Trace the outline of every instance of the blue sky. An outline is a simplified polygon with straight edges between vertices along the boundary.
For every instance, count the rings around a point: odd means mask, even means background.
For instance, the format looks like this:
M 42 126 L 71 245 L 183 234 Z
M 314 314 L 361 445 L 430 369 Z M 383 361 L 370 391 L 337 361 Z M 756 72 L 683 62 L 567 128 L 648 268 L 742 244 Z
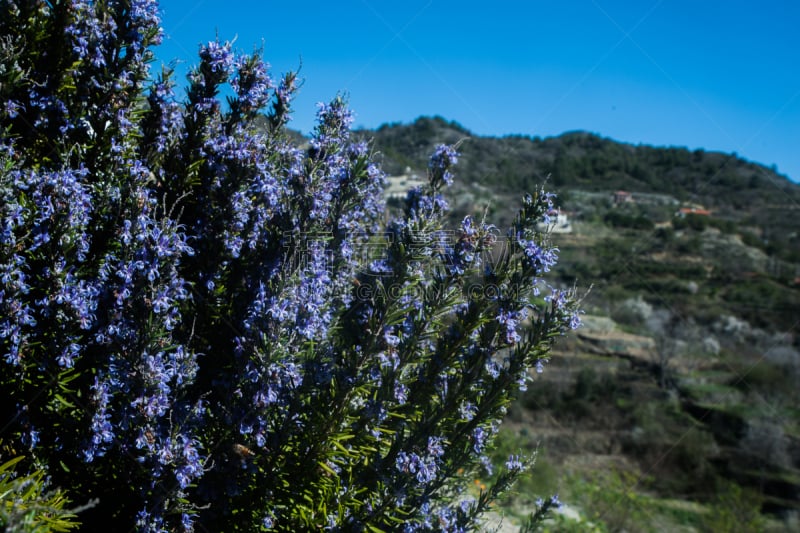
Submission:
M 304 84 L 297 99 L 292 127 L 307 133 L 313 127 L 317 101 L 328 101 L 339 92 L 347 92 L 358 126 L 373 128 L 385 122 L 409 122 L 421 115 L 438 115 L 457 121 L 477 135 L 523 134 L 549 136 L 572 130 L 588 130 L 620 141 L 734 152 L 750 160 L 777 167 L 780 172 L 800 182 L 800 1 L 664 0 L 464 1 L 407 0 L 400 2 L 361 0 L 339 2 L 246 0 L 166 0 L 161 2 L 165 40 L 157 52 L 159 61 L 179 60 L 178 73 L 195 64 L 198 45 L 215 37 L 235 41 L 234 48 L 247 53 L 263 43 L 265 59 L 271 64 L 273 76 L 299 67 Z

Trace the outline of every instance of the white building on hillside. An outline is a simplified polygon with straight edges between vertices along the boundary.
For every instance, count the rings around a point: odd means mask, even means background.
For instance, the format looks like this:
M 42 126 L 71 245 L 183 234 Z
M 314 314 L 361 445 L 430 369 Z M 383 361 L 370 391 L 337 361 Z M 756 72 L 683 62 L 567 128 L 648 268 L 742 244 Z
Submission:
M 408 191 L 416 187 L 422 187 L 427 183 L 425 179 L 421 178 L 417 174 L 409 173 L 410 169 L 407 169 L 407 173 L 399 176 L 387 176 L 388 185 L 384 191 L 384 197 L 387 199 L 405 199 Z
M 560 210 L 558 210 L 557 214 L 550 217 L 550 223 L 548 224 L 541 223 L 537 224 L 537 231 L 544 231 L 552 233 L 570 233 L 573 231 L 571 223 L 568 216 L 568 213 Z

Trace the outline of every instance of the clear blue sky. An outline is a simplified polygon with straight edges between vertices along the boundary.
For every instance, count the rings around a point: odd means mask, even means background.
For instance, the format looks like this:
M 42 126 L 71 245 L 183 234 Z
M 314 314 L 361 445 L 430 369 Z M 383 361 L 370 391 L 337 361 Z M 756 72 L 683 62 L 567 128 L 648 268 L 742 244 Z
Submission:
M 800 182 L 800 1 L 683 0 L 445 1 L 428 0 L 378 1 L 165 0 L 161 2 L 165 39 L 158 51 L 159 61 L 180 60 L 179 71 L 195 64 L 198 45 L 219 35 L 221 41 L 236 38 L 235 49 L 248 52 L 261 43 L 274 76 L 301 65 L 302 87 L 291 126 L 307 133 L 313 127 L 317 101 L 328 101 L 339 92 L 347 92 L 358 126 L 373 128 L 385 122 L 409 122 L 421 115 L 441 115 L 480 135 L 523 134 L 549 136 L 572 130 L 587 130 L 625 142 L 681 146 L 731 152 L 769 166 L 775 164 L 780 172 Z

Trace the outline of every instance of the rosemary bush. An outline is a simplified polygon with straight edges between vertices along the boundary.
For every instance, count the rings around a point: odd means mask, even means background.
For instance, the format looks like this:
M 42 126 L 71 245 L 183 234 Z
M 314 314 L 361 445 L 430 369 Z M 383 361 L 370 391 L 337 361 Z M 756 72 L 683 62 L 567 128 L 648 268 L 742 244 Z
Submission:
M 236 55 L 228 42 L 212 41 L 201 47 L 184 97 L 176 97 L 169 70 L 150 76 L 151 49 L 161 41 L 157 4 L 154 0 L 1 1 L 0 6 L 0 331 L 1 443 L 6 452 L 26 455 L 27 468 L 43 472 L 54 486 L 67 490 L 73 501 L 99 501 L 79 517 L 88 527 L 146 531 L 366 530 L 455 531 L 477 527 L 481 514 L 527 465 L 513 456 L 495 485 L 476 495 L 468 490 L 509 402 L 546 359 L 553 339 L 579 324 L 573 294 L 549 287 L 541 277 L 556 262 L 556 251 L 534 227 L 552 212 L 552 197 L 541 191 L 528 197 L 508 233 L 468 216 L 457 228 L 446 228 L 444 193 L 458 155 L 454 147 L 440 146 L 430 159 L 428 186 L 408 192 L 403 212 L 389 218 L 384 209 L 382 171 L 373 163 L 369 145 L 350 139 L 351 115 L 341 97 L 320 106 L 316 128 L 308 143 L 299 147 L 285 131 L 298 81 L 294 72 L 272 79 L 260 54 Z M 219 91 L 227 84 L 231 96 L 223 103 Z

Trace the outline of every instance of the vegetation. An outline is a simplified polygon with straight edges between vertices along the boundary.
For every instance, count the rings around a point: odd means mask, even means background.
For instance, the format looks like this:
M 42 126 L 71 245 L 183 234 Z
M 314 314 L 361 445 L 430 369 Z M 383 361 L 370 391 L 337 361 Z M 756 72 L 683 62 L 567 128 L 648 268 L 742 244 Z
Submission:
M 800 338 L 797 334 L 797 318 L 800 314 L 800 245 L 793 210 L 800 187 L 764 167 L 721 154 L 673 148 L 630 146 L 589 134 L 573 133 L 547 139 L 522 137 L 478 138 L 455 122 L 423 117 L 411 124 L 386 125 L 374 132 L 375 146 L 388 168 L 404 171 L 391 160 L 398 153 L 415 173 L 415 154 L 438 140 L 463 140 L 463 160 L 471 162 L 467 183 L 458 186 L 454 195 L 504 218 L 502 206 L 514 205 L 513 191 L 549 174 L 559 193 L 557 205 L 569 215 L 573 232 L 552 236 L 561 253 L 554 274 L 562 287 L 591 283 L 583 328 L 560 347 L 546 374 L 513 405 L 501 436 L 514 445 L 538 450 L 538 481 L 522 481 L 508 504 L 510 513 L 522 518 L 526 504 L 543 494 L 541 483 L 558 486 L 561 498 L 580 514 L 562 514 L 544 527 L 552 531 L 751 530 L 783 531 L 795 529 L 800 495 L 800 416 L 796 383 L 800 375 Z M 621 188 L 631 194 L 614 196 Z
M 65 509 L 68 502 L 64 490 L 48 490 L 43 469 L 28 475 L 17 475 L 14 466 L 25 458 L 20 456 L 0 465 L 0 524 L 7 533 L 33 533 L 64 532 L 73 530 L 79 526 L 75 516 L 79 509 Z
M 301 145 L 285 128 L 297 82 L 293 72 L 273 82 L 259 53 L 237 56 L 228 42 L 211 41 L 199 48 L 199 65 L 191 71 L 185 101 L 175 98 L 169 70 L 152 80 L 147 66 L 161 33 L 155 1 L 0 2 L 0 306 L 1 449 L 26 456 L 13 460 L 22 480 L 3 496 L 4 523 L 67 529 L 75 517 L 63 511 L 63 497 L 94 504 L 79 515 L 86 528 L 119 531 L 306 531 L 322 529 L 368 531 L 458 531 L 479 526 L 484 513 L 527 467 L 528 458 L 512 452 L 491 481 L 472 494 L 467 490 L 484 469 L 499 422 L 517 392 L 529 383 L 529 368 L 542 369 L 554 340 L 579 324 L 573 291 L 552 288 L 542 278 L 556 262 L 556 252 L 536 225 L 553 215 L 552 196 L 537 188 L 524 201 L 504 239 L 492 225 L 468 216 L 448 227 L 444 195 L 459 155 L 453 146 L 437 144 L 426 168 L 427 184 L 410 192 L 395 216 L 385 217 L 382 172 L 372 161 L 369 146 L 352 138 L 350 113 L 341 97 L 320 107 L 315 134 Z M 530 512 L 539 520 L 558 501 L 548 497 Z M 225 107 L 217 96 L 227 83 L 232 94 Z M 44 480 L 66 492 L 42 493 Z
M 204 44 L 184 101 L 175 98 L 170 71 L 152 79 L 147 64 L 160 37 L 155 1 L 2 3 L 0 9 L 0 348 L 4 397 L 0 407 L 2 526 L 9 530 L 69 530 L 78 526 L 144 530 L 451 530 L 478 525 L 495 500 L 527 527 L 553 531 L 790 530 L 800 510 L 800 395 L 800 339 L 798 335 L 800 243 L 794 216 L 800 188 L 772 171 L 731 154 L 626 145 L 581 131 L 545 139 L 516 136 L 483 139 L 439 117 L 351 133 L 349 112 L 341 97 L 320 108 L 318 127 L 308 140 L 285 128 L 297 82 L 294 72 L 272 81 L 258 53 L 238 56 L 226 42 Z M 378 158 L 391 175 L 411 169 L 428 183 L 385 207 Z M 555 339 L 579 324 L 572 286 L 590 283 L 584 329 L 555 346 L 558 356 L 540 376 Z M 540 230 L 559 208 L 569 213 L 574 232 L 548 237 Z M 541 522 L 558 503 L 556 488 L 570 508 Z M 559 200 L 539 188 L 549 175 Z M 226 83 L 233 94 L 225 106 L 217 95 Z M 485 222 L 487 216 L 510 228 L 506 234 Z M 451 186 L 456 159 L 463 179 Z

